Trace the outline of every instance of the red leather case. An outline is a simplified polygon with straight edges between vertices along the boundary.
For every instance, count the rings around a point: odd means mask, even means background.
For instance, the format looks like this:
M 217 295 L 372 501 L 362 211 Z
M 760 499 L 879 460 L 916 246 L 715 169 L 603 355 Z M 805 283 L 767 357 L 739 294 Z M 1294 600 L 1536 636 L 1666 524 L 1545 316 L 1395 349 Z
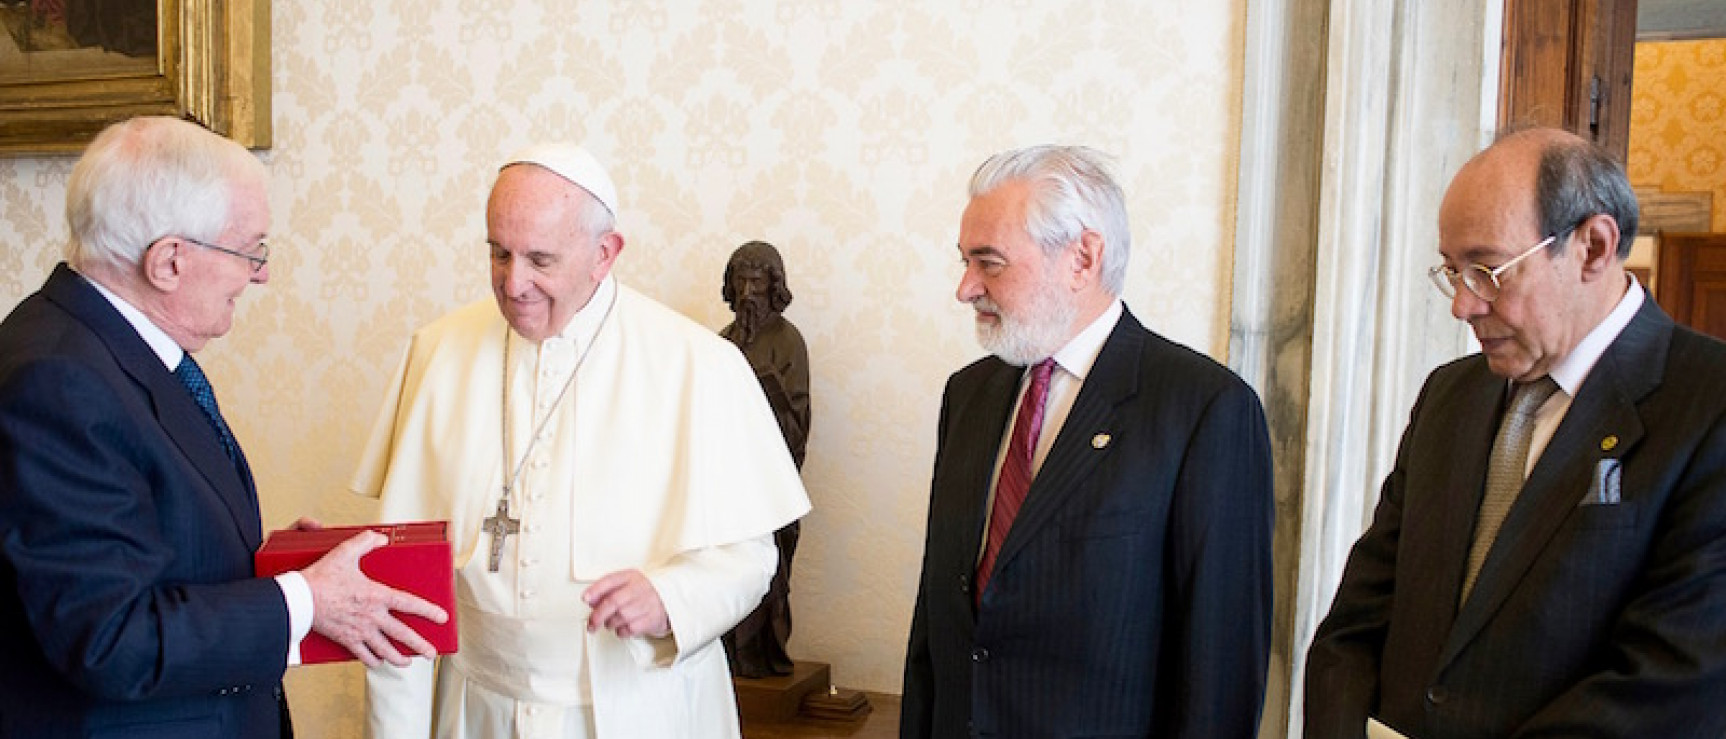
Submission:
M 440 625 L 416 616 L 397 613 L 397 617 L 431 643 L 443 655 L 458 649 L 452 555 L 445 521 L 362 526 L 333 527 L 316 530 L 280 530 L 271 532 L 254 556 L 257 576 L 267 577 L 307 567 L 342 542 L 367 529 L 378 531 L 390 537 L 389 543 L 368 553 L 360 561 L 360 569 L 369 577 L 388 586 L 417 595 L 446 609 L 450 620 Z M 300 644 L 302 664 L 314 664 L 357 659 L 345 648 L 312 631 Z M 408 654 L 398 641 L 397 648 Z

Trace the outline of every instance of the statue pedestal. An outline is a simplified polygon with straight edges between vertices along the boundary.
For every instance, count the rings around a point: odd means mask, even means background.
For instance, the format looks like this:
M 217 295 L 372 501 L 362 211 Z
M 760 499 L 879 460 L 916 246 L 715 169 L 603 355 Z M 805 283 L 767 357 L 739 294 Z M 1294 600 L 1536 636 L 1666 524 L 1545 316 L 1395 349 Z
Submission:
M 861 722 L 871 713 L 872 707 L 867 697 L 859 691 L 832 687 L 825 691 L 819 691 L 812 693 L 805 698 L 801 707 L 801 715 L 808 718 L 837 722 Z
M 792 675 L 757 678 L 733 677 L 740 717 L 747 722 L 784 722 L 796 716 L 805 697 L 817 692 L 824 693 L 830 689 L 830 667 L 827 663 L 795 661 Z

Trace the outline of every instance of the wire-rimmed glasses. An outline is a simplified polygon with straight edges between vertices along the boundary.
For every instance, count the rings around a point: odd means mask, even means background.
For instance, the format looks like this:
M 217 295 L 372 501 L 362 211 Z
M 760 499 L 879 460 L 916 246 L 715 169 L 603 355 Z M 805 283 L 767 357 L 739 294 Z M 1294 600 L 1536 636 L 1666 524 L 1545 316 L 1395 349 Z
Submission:
M 260 240 L 257 244 L 254 255 L 187 237 L 178 237 L 183 240 L 198 246 L 245 259 L 252 263 L 252 274 L 260 273 L 267 263 L 269 254 L 269 247 L 265 241 Z
M 1454 299 L 1457 293 L 1456 287 L 1459 283 L 1475 296 L 1488 303 L 1494 302 L 1502 291 L 1501 275 L 1518 263 L 1542 248 L 1552 244 L 1558 237 L 1560 233 L 1550 233 L 1543 239 L 1508 261 L 1492 269 L 1478 264 L 1468 264 L 1459 271 L 1442 264 L 1433 267 L 1428 270 L 1428 276 L 1446 298 Z

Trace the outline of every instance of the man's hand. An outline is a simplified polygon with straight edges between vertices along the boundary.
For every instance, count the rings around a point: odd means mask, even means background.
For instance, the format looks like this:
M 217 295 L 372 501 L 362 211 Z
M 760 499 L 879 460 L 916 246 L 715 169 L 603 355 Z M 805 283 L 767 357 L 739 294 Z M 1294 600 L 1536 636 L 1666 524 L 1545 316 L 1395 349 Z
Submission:
M 409 657 L 402 655 L 390 640 L 394 639 L 414 652 L 429 659 L 437 657 L 436 648 L 394 616 L 391 611 L 420 616 L 440 625 L 448 620 L 447 613 L 437 605 L 406 592 L 393 589 L 367 578 L 359 569 L 359 558 L 388 542 L 386 535 L 367 530 L 347 540 L 301 572 L 312 592 L 314 604 L 313 630 L 346 648 L 369 668 L 384 662 L 403 668 L 409 664 Z
M 660 638 L 670 634 L 671 628 L 662 600 L 648 579 L 639 570 L 627 570 L 608 574 L 589 587 L 581 596 L 592 610 L 587 626 L 590 634 L 602 628 L 613 630 L 619 638 L 641 636 Z

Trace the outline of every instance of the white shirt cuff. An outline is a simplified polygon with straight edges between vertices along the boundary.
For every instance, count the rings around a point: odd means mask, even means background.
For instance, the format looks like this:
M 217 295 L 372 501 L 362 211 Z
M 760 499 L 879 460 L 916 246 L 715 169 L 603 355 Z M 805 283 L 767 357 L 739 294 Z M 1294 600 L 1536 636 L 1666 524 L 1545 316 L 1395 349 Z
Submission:
M 314 616 L 314 603 L 309 586 L 301 573 L 297 571 L 291 571 L 278 575 L 274 578 L 282 591 L 289 612 L 290 626 L 286 664 L 291 667 L 301 664 L 300 643 L 310 632 Z

